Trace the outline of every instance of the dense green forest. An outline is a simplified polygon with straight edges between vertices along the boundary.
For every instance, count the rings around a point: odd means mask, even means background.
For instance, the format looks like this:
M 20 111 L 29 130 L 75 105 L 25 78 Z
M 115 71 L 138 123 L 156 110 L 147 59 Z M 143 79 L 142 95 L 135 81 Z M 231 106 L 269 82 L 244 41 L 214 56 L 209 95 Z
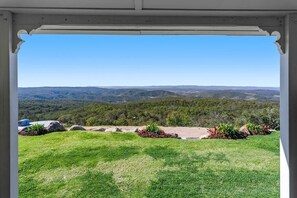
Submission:
M 30 119 L 31 121 L 46 120 L 57 119 L 61 113 L 61 116 L 63 112 L 67 110 L 71 110 L 86 106 L 91 104 L 94 103 L 90 101 L 76 100 L 19 100 L 19 119 Z
M 235 124 L 236 126 L 240 126 L 249 122 L 257 124 L 263 124 L 268 125 L 275 129 L 279 129 L 279 103 L 276 101 L 252 101 L 225 99 L 203 98 L 178 98 L 174 97 L 170 98 L 155 99 L 146 101 L 131 102 L 116 104 L 88 101 L 64 100 L 21 100 L 19 107 L 19 119 L 27 118 L 31 120 L 47 120 L 51 119 L 58 120 L 68 125 L 76 124 L 93 126 L 104 125 L 145 125 L 152 122 L 163 126 L 189 126 L 212 127 L 217 125 L 222 122 Z

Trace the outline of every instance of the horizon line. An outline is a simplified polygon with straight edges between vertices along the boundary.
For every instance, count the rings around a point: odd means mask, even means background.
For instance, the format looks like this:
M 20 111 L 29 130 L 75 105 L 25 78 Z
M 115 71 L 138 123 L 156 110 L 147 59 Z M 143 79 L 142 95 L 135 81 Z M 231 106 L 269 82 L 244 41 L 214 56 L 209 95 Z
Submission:
M 187 87 L 191 86 L 196 87 L 237 87 L 254 88 L 279 88 L 281 87 L 269 86 L 249 86 L 243 85 L 239 86 L 225 85 L 113 85 L 109 86 L 38 86 L 20 87 L 17 88 L 61 88 L 65 87 L 70 88 L 99 88 L 116 87 L 173 87 L 177 86 L 182 87 L 182 86 Z

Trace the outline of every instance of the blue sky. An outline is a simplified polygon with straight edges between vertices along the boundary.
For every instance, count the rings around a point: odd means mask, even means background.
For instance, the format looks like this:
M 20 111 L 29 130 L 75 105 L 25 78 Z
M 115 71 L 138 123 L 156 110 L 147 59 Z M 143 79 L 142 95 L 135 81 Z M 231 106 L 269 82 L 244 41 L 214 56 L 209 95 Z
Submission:
M 279 87 L 279 66 L 280 58 L 278 50 L 274 44 L 275 37 L 210 36 L 121 36 L 115 35 L 111 36 L 97 35 L 23 35 L 22 38 L 26 41 L 21 47 L 19 54 L 19 87 L 60 86 L 136 86 L 159 85 L 214 85 L 237 86 L 260 86 Z

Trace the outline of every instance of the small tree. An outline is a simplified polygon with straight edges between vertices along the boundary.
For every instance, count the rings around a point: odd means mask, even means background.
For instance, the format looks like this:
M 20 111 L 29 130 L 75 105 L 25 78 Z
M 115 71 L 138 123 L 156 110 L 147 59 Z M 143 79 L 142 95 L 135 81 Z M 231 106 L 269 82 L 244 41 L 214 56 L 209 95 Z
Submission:
M 96 117 L 91 117 L 87 119 L 86 124 L 88 126 L 94 126 L 98 125 L 98 121 Z
M 183 113 L 179 112 L 174 111 L 176 112 L 173 112 L 167 116 L 166 120 L 166 124 L 169 126 L 190 126 L 188 125 L 192 122 L 191 118 L 187 115 Z

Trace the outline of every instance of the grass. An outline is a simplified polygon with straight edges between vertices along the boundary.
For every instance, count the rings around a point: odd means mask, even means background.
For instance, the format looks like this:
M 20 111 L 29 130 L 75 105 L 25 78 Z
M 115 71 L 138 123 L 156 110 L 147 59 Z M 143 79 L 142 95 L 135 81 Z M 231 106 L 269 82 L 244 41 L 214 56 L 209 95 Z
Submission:
M 280 196 L 279 179 L 280 174 L 279 159 L 279 131 L 267 136 L 252 136 L 245 140 L 201 140 L 153 139 L 141 138 L 133 133 L 106 133 L 84 132 L 69 132 L 53 133 L 41 136 L 27 137 L 19 136 L 19 189 L 20 197 L 105 197 L 161 197 L 207 197 L 211 198 L 230 197 L 251 197 L 271 198 Z

